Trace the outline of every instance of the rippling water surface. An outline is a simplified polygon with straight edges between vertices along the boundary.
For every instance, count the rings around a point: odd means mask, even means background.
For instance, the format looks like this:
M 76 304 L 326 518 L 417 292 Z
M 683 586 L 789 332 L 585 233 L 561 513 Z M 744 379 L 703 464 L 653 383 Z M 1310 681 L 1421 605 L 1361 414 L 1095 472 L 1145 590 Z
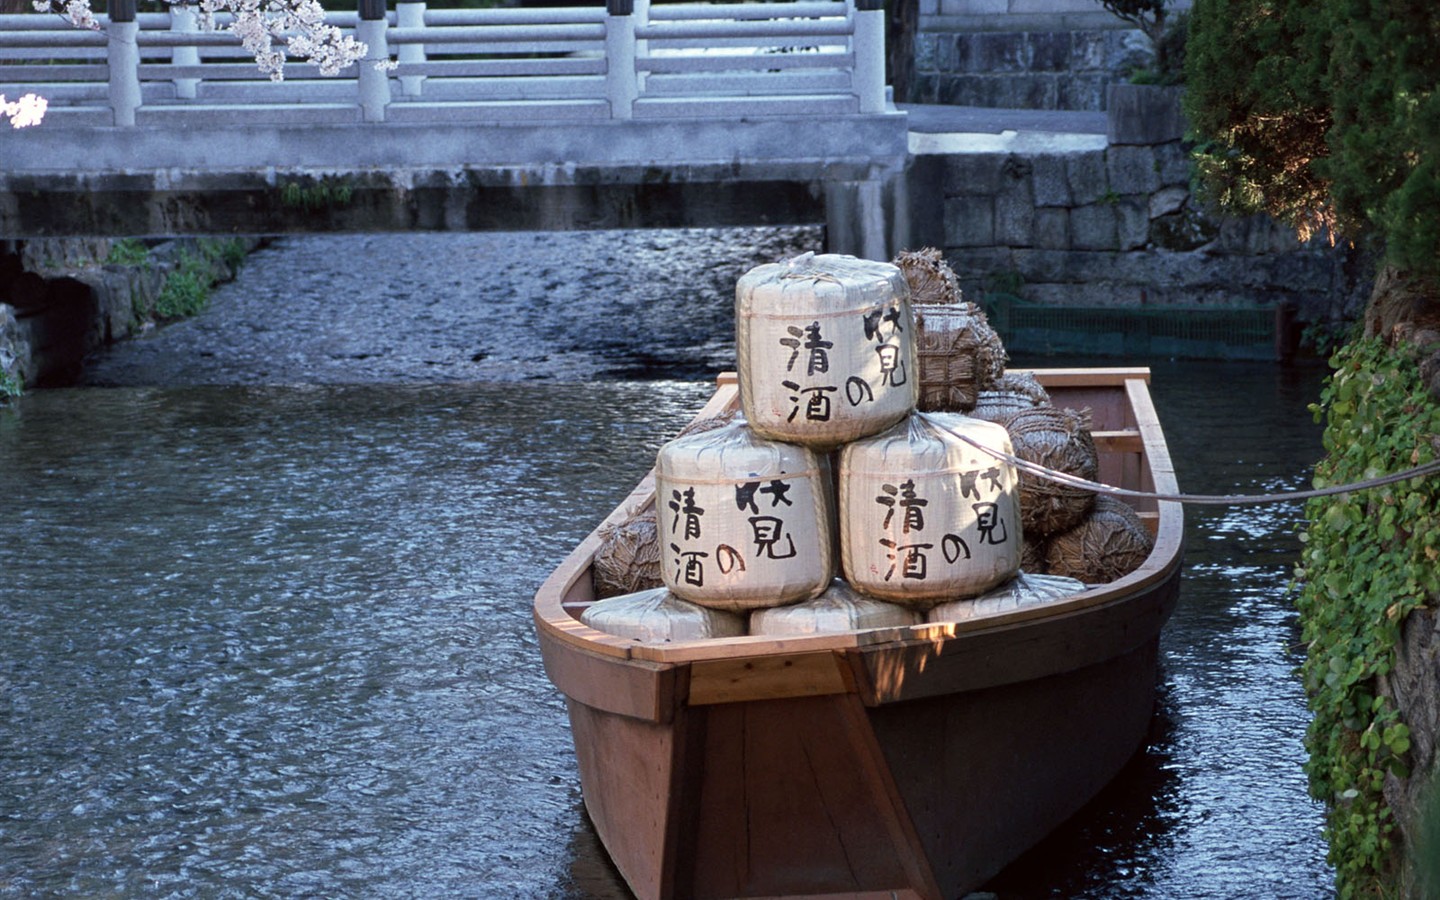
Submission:
M 629 490 L 662 442 L 709 394 L 705 379 L 734 360 L 729 304 L 735 278 L 752 264 L 816 246 L 814 228 L 605 234 L 404 236 L 286 239 L 259 254 L 206 315 L 116 350 L 90 368 L 91 387 L 31 393 L 0 417 L 0 495 L 7 501 L 0 557 L 0 894 L 18 896 L 480 896 L 606 898 L 626 896 L 584 816 L 563 707 L 540 668 L 528 603 L 542 576 Z M 1298 510 L 1288 506 L 1191 510 L 1182 601 L 1165 635 L 1159 709 L 1149 745 L 1096 803 L 988 887 L 1002 898 L 1329 897 L 1319 809 L 1306 797 L 1300 740 L 1308 717 L 1292 668 L 1299 662 L 1287 588 Z M 1112 361 L 1154 366 L 1154 393 L 1185 490 L 1213 493 L 1303 488 L 1319 436 L 1304 407 L 1318 392 L 1318 373 L 1251 364 Z

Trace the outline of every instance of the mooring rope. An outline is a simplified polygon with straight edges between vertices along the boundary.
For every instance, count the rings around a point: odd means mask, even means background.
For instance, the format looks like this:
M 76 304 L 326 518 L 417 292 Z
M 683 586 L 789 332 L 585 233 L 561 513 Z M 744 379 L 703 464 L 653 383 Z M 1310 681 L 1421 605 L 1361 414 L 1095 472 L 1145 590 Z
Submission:
M 1286 502 L 1295 502 L 1373 488 L 1440 472 L 1440 459 L 1401 471 L 1356 482 L 1309 490 L 1253 495 L 1242 494 L 1228 495 L 1212 495 L 1139 491 L 1111 486 L 1059 471 L 988 446 L 966 435 L 946 429 L 951 434 L 972 447 L 1043 479 L 1072 487 L 1115 496 L 1178 502 L 1193 505 L 1251 505 Z

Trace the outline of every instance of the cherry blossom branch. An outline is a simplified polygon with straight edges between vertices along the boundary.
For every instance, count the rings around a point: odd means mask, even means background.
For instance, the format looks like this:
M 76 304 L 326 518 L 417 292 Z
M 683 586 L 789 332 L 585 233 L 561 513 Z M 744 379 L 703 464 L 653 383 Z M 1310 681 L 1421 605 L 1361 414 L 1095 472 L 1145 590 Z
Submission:
M 0 121 L 8 118 L 12 127 L 16 129 L 37 125 L 42 121 L 48 105 L 47 99 L 32 92 L 21 96 L 12 102 L 7 100 L 4 94 L 0 94 Z

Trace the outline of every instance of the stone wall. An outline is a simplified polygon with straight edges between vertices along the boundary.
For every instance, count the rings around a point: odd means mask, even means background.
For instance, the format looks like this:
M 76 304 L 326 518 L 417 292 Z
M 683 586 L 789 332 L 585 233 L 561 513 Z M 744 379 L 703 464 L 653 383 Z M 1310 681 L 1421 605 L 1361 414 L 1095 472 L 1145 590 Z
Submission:
M 168 241 L 151 246 L 147 259 L 141 264 L 125 265 L 108 262 L 113 241 L 106 239 L 50 239 L 0 242 L 0 371 L 28 386 L 50 386 L 68 383 L 77 376 L 87 356 L 103 346 L 154 327 L 152 312 L 169 273 L 176 268 L 182 251 L 203 259 L 191 239 Z M 205 259 L 211 281 L 229 280 L 235 273 L 220 259 Z
M 1300 246 L 1293 232 L 1262 216 L 1240 218 L 1215 216 L 1191 194 L 1187 152 L 1179 141 L 1155 145 L 1108 144 L 1102 136 L 1003 138 L 955 135 L 938 137 L 911 169 L 912 245 L 941 247 L 971 298 L 1000 287 L 1028 301 L 1051 306 L 1155 308 L 1174 307 L 1272 308 L 1283 302 L 1295 305 L 1303 322 L 1338 319 L 1341 305 L 1354 303 L 1343 256 L 1322 241 Z
M 1102 111 L 1106 84 L 1122 79 L 1131 68 L 1146 64 L 1152 51 L 1140 31 L 1112 29 L 1073 31 L 994 32 L 990 31 L 923 31 L 914 36 L 915 55 L 910 102 L 999 108 Z
M 1440 727 L 1440 695 L 1435 688 L 1440 682 L 1440 615 L 1433 606 L 1413 611 L 1404 622 L 1392 672 L 1381 678 L 1381 693 L 1392 698 L 1411 731 L 1411 747 L 1408 761 L 1412 775 L 1404 778 L 1391 774 L 1386 777 L 1384 795 L 1409 846 L 1410 858 L 1418 863 L 1416 840 L 1424 815 L 1433 811 L 1425 809 L 1426 789 L 1440 789 Z M 1407 896 L 1421 896 L 1412 890 Z M 1414 872 L 1407 874 L 1410 880 L 1416 876 Z
M 1003 108 L 1099 111 L 1105 108 L 1105 84 L 1124 79 L 1131 69 L 1148 63 L 1153 52 L 1143 34 L 1104 9 L 1097 0 L 919 0 L 913 39 L 914 66 L 908 102 Z M 1188 0 L 1166 4 L 1171 15 L 1190 8 Z

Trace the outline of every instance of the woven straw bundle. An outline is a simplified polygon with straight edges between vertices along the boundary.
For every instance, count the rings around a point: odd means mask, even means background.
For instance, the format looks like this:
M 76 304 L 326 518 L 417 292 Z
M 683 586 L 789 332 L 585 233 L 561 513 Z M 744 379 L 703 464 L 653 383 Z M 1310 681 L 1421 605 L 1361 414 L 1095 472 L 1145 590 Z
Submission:
M 1021 550 L 1021 570 L 1026 573 L 1039 574 L 1044 574 L 1048 571 L 1046 562 L 1047 548 L 1044 540 L 1038 536 L 1032 536 L 1027 534 L 1024 539 Z
M 857 631 L 880 628 L 910 626 L 922 621 L 919 613 L 903 606 L 867 597 L 854 590 L 842 579 L 836 579 L 829 588 L 817 598 L 796 604 L 752 611 L 749 618 L 749 634 L 754 635 L 805 635 Z
M 595 555 L 592 566 L 594 591 L 597 597 L 605 598 L 661 587 L 660 554 L 656 517 L 653 507 L 648 507 L 643 511 L 616 525 L 608 526 L 600 532 L 601 544 Z
M 965 302 L 944 305 L 914 305 L 917 334 L 916 345 L 920 375 L 920 393 L 918 408 L 924 411 L 967 411 L 974 408 L 980 391 L 989 389 L 1003 373 L 1006 355 L 1002 342 L 978 306 Z
M 581 622 L 600 631 L 646 643 L 675 642 L 739 636 L 745 634 L 745 618 L 738 614 L 705 608 L 682 600 L 663 588 L 659 588 L 606 599 L 591 606 L 581 614 Z
M 893 264 L 899 268 L 910 289 L 911 303 L 916 304 L 946 304 L 959 303 L 963 298 L 956 274 L 945 261 L 942 252 L 935 248 L 925 248 L 918 250 L 902 252 L 893 260 Z
M 1154 539 L 1135 511 L 1123 501 L 1107 495 L 1100 495 L 1095 498 L 1094 509 L 1086 519 L 1076 527 L 1051 539 L 1047 551 L 1048 570 L 1051 574 L 1072 577 L 1090 584 L 1109 583 L 1133 571 L 1141 565 L 1154 547 Z
M 675 437 L 684 437 L 717 429 L 733 423 L 738 414 L 738 410 L 730 409 L 710 417 L 695 420 L 686 425 Z
M 1033 407 L 1013 414 L 1003 422 L 1010 436 L 1018 458 L 1091 481 L 1098 477 L 1098 458 L 1096 448 L 1088 429 L 1088 415 L 1069 409 L 1050 407 Z M 1051 535 L 1074 528 L 1092 508 L 1094 496 L 1090 491 L 1061 485 L 1022 470 L 1020 474 L 1020 500 L 1023 528 L 1027 535 Z
M 1050 406 L 1049 394 L 1033 375 L 1028 373 L 1007 371 L 1000 376 L 991 388 L 979 391 L 975 408 L 970 415 L 990 421 L 1000 421 L 1017 412 L 1037 406 Z

